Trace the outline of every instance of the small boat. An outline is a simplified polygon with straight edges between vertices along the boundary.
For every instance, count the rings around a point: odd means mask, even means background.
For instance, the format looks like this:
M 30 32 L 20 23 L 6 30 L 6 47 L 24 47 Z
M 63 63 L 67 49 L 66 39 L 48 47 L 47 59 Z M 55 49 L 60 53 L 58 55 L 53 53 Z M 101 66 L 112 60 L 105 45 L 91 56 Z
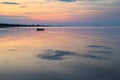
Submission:
M 36 28 L 37 31 L 44 31 L 46 29 L 42 28 Z

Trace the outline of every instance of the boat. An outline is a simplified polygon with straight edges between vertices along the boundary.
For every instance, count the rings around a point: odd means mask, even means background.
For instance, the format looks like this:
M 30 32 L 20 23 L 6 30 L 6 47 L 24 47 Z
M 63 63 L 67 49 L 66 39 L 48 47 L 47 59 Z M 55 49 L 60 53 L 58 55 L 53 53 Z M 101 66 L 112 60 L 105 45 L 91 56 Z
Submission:
M 36 28 L 37 31 L 44 31 L 46 29 L 42 28 Z

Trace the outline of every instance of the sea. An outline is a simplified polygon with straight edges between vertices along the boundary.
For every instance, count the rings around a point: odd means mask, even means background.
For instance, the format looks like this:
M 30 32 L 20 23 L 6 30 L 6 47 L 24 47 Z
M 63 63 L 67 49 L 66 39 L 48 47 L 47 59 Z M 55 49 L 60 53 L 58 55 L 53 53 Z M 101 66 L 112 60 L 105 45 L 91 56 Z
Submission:
M 120 80 L 120 27 L 112 26 L 100 26 L 96 27 L 92 26 L 80 26 L 76 27 L 41 27 L 45 29 L 44 31 L 37 31 L 36 28 L 38 27 L 18 27 L 4 28 L 0 28 L 0 80 Z

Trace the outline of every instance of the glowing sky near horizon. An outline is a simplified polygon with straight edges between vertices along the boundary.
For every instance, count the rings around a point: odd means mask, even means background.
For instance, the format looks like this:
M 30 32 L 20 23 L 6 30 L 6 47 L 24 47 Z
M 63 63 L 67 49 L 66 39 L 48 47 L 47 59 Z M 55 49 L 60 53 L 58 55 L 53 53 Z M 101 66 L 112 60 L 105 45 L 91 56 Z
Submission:
M 120 25 L 120 0 L 8 0 L 0 0 L 0 22 L 13 23 L 28 23 L 32 24 L 36 23 L 41 24 L 55 24 L 80 25 L 94 25 L 92 24 L 99 25 Z

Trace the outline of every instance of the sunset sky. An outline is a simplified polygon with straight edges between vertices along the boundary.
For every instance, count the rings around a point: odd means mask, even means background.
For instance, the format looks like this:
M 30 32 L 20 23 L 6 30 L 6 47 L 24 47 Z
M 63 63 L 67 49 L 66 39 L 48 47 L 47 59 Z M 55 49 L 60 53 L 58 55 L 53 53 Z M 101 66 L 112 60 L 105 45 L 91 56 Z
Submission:
M 120 0 L 0 0 L 0 22 L 9 23 L 14 23 L 31 24 L 43 24 L 64 25 L 104 25 L 119 26 L 120 24 Z

